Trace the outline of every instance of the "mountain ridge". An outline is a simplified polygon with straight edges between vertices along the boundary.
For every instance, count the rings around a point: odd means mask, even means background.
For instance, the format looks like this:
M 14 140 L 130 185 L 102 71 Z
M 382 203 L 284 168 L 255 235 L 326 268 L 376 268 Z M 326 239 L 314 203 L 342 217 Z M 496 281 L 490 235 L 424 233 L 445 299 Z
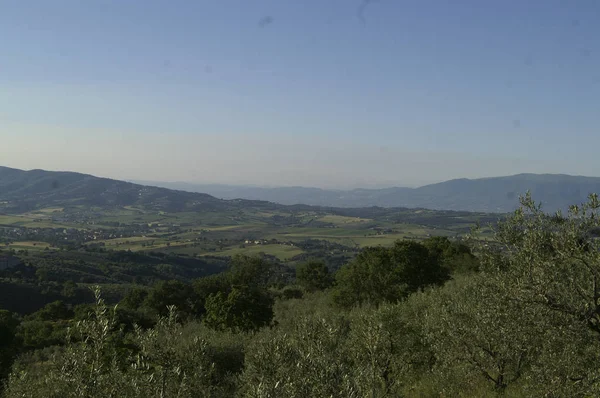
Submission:
M 357 188 L 350 190 L 330 190 L 322 188 L 298 187 L 273 187 L 269 188 L 220 184 L 203 184 L 156 182 L 145 181 L 141 184 L 134 182 L 98 177 L 82 173 L 63 171 L 48 171 L 37 169 L 27 171 L 0 166 L 0 211 L 8 209 L 24 211 L 37 207 L 42 203 L 46 206 L 58 205 L 117 206 L 141 205 L 158 210 L 171 211 L 230 210 L 248 206 L 256 206 L 274 208 L 278 206 L 302 205 L 329 208 L 357 208 L 370 207 L 393 208 L 420 208 L 436 210 L 506 213 L 518 207 L 518 197 L 529 190 L 536 201 L 542 203 L 546 211 L 566 210 L 568 206 L 585 201 L 588 194 L 600 192 L 600 177 L 574 176 L 563 174 L 543 174 L 523 173 L 510 176 L 490 177 L 475 179 L 460 178 L 413 188 L 405 187 L 375 188 Z
M 169 189 L 161 187 L 142 185 L 129 182 L 100 177 L 74 172 L 64 172 L 48 171 L 36 169 L 27 171 L 0 166 L 0 211 L 27 211 L 40 206 L 51 206 L 78 205 L 106 207 L 141 205 L 159 210 L 170 211 L 203 210 L 223 210 L 228 208 L 237 207 L 236 201 L 225 201 L 214 197 L 208 194 Z M 274 205 L 265 203 L 265 207 Z
M 227 199 L 239 198 L 255 200 L 263 200 L 286 205 L 300 204 L 331 207 L 390 207 L 427 208 L 435 210 L 445 210 L 491 212 L 503 213 L 514 210 L 518 205 L 518 196 L 530 191 L 535 201 L 542 202 L 546 211 L 567 210 L 570 205 L 585 201 L 588 193 L 600 193 L 600 177 L 545 173 L 541 174 L 529 173 L 522 173 L 514 175 L 471 179 L 467 178 L 458 178 L 419 187 L 357 188 L 347 190 L 306 187 L 258 187 L 221 184 L 207 184 L 151 182 L 160 186 L 208 193 L 216 197 Z

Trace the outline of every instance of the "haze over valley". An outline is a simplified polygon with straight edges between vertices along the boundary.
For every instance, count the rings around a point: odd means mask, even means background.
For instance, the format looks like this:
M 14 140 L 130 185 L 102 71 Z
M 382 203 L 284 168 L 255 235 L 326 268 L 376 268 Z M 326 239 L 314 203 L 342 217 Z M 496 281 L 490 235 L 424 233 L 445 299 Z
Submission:
M 552 174 L 521 174 L 512 176 L 477 179 L 473 180 L 462 178 L 416 188 L 398 187 L 375 189 L 356 189 L 348 190 L 296 187 L 266 187 L 166 182 L 139 182 L 145 184 L 186 191 L 207 193 L 218 198 L 261 200 L 289 205 L 296 204 L 336 207 L 393 207 L 424 208 L 440 210 L 454 210 L 504 213 L 515 210 L 518 206 L 518 198 L 529 191 L 537 201 L 542 203 L 546 211 L 553 212 L 559 210 L 567 211 L 570 204 L 584 202 L 590 193 L 600 192 L 600 178 Z

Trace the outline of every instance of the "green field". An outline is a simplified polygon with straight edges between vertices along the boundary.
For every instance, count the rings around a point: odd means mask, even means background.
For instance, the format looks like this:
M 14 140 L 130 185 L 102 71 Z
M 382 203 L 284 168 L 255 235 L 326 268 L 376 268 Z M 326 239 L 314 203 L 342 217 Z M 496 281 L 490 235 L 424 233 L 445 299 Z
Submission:
M 0 226 L 14 226 L 32 228 L 72 228 L 76 226 L 72 225 L 66 225 L 68 224 L 54 222 L 52 219 L 47 218 L 36 217 L 29 215 L 0 215 Z
M 0 215 L 0 225 L 14 225 L 32 222 L 32 220 L 33 219 L 22 216 L 14 215 Z
M 263 244 L 257 245 L 251 244 L 253 245 L 245 245 L 245 247 L 229 248 L 222 251 L 211 252 L 210 255 L 223 256 L 233 256 L 239 254 L 252 255 L 262 253 L 272 255 L 283 261 L 288 260 L 304 252 L 300 249 L 298 247 L 280 244 Z
M 336 215 L 328 215 L 321 217 L 317 220 L 324 222 L 331 223 L 337 225 L 342 225 L 358 223 L 364 223 L 371 222 L 374 220 L 357 217 L 352 217 Z
M 99 247 L 108 250 L 120 250 L 138 252 L 156 251 L 189 256 L 232 256 L 238 254 L 254 254 L 263 253 L 274 256 L 285 262 L 300 254 L 306 253 L 299 246 L 312 248 L 308 255 L 340 255 L 346 252 L 355 253 L 358 249 L 370 246 L 391 246 L 395 241 L 405 239 L 418 240 L 433 236 L 443 236 L 454 237 L 468 232 L 478 219 L 478 215 L 445 213 L 426 210 L 393 209 L 385 210 L 356 209 L 346 215 L 344 210 L 322 211 L 297 211 L 278 208 L 271 210 L 247 208 L 237 211 L 167 212 L 129 206 L 104 209 L 96 207 L 86 208 L 81 206 L 59 207 L 55 206 L 13 215 L 0 215 L 0 225 L 14 227 L 45 229 L 55 228 L 58 244 L 72 238 L 67 235 L 63 236 L 63 229 L 78 230 L 82 246 Z M 11 241 L 9 246 L 17 250 L 41 250 L 52 247 L 49 243 L 40 241 L 35 244 L 31 241 Z M 306 246 L 309 241 L 325 242 L 325 246 L 312 243 Z M 489 228 L 482 231 L 489 235 Z M 332 249 L 327 244 L 335 245 Z
M 28 241 L 21 241 L 17 242 L 11 243 L 8 246 L 9 249 L 20 250 L 43 250 L 52 246 L 48 243 L 44 242 Z

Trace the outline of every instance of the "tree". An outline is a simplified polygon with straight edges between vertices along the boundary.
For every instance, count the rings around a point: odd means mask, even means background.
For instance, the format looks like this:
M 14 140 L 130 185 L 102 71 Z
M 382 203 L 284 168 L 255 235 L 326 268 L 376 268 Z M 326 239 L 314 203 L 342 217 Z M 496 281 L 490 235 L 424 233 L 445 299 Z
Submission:
M 0 310 L 0 390 L 3 388 L 4 381 L 10 372 L 13 361 L 18 353 L 20 344 L 16 336 L 16 332 L 19 322 L 15 315 L 8 311 L 4 310 Z
M 140 308 L 144 303 L 144 302 L 148 296 L 148 289 L 136 287 L 130 289 L 127 293 L 123 299 L 120 304 L 125 307 L 129 309 L 135 310 Z
M 115 308 L 109 308 L 100 297 L 100 292 L 96 289 L 96 303 L 88 317 L 75 324 L 72 331 L 74 339 L 69 339 L 65 347 L 42 366 L 38 362 L 18 363 L 9 380 L 4 396 L 8 398 L 26 397 L 36 398 L 57 397 L 112 397 L 135 398 L 158 397 L 205 398 L 227 396 L 234 396 L 234 378 L 225 373 L 230 369 L 241 369 L 240 337 L 220 345 L 209 341 L 210 335 L 205 328 L 185 326 L 178 321 L 175 308 L 169 306 L 168 317 L 160 317 L 156 326 L 149 330 L 136 329 L 128 338 L 128 343 L 134 349 L 127 355 L 119 355 L 117 348 L 124 340 L 117 327 Z
M 77 292 L 77 284 L 71 280 L 68 280 L 63 283 L 62 295 L 67 298 L 73 298 L 76 296 Z
M 383 397 L 416 396 L 407 389 L 417 377 L 428 371 L 430 354 L 420 343 L 421 338 L 407 326 L 397 305 L 384 305 L 377 309 L 360 309 L 347 313 L 332 311 L 295 316 L 287 326 L 262 330 L 248 348 L 240 387 L 244 397 L 290 397 L 294 398 L 309 397 Z
M 220 292 L 209 296 L 206 301 L 206 314 L 204 320 L 205 324 L 211 328 L 219 330 L 246 331 L 252 331 L 271 324 L 273 317 L 273 299 L 267 291 L 256 288 L 242 287 L 234 287 L 229 294 L 226 295 Z
M 37 278 L 39 282 L 45 282 L 50 280 L 50 274 L 49 270 L 45 267 L 39 267 L 41 268 L 37 268 L 35 273 Z
M 260 332 L 254 342 L 248 347 L 241 387 L 242 396 L 254 398 L 267 397 L 287 397 L 292 398 L 315 397 L 360 397 L 354 389 L 350 360 L 344 353 L 349 332 L 348 322 L 340 316 L 324 317 L 311 316 L 294 319 L 292 331 L 272 330 L 266 329 Z
M 67 332 L 69 320 L 74 316 L 74 312 L 63 301 L 56 301 L 48 304 L 36 312 L 25 317 L 19 325 L 17 329 L 17 334 L 23 346 L 28 349 L 37 348 L 42 348 L 63 343 Z
M 417 242 L 411 241 L 397 241 L 391 249 L 391 260 L 396 266 L 400 277 L 407 286 L 408 292 L 414 292 L 424 287 L 432 285 L 440 285 L 449 279 L 449 271 L 441 264 L 440 259 L 432 256 L 426 246 Z
M 449 272 L 441 266 L 435 257 L 431 256 L 426 247 L 419 243 L 410 241 L 397 241 L 393 247 L 389 249 L 381 247 L 366 248 L 350 263 L 340 269 L 336 275 L 336 286 L 333 292 L 333 299 L 339 306 L 350 307 L 356 304 L 369 303 L 378 305 L 384 302 L 397 302 L 409 294 L 429 285 L 438 285 L 449 279 Z
M 501 246 L 488 248 L 485 252 L 484 263 L 488 270 L 502 270 L 495 275 L 502 277 L 507 276 L 519 282 L 515 290 L 517 297 L 525 303 L 534 303 L 572 316 L 574 321 L 583 322 L 600 337 L 600 241 L 594 237 L 592 231 L 600 226 L 600 201 L 597 195 L 590 195 L 588 202 L 580 206 L 572 206 L 567 216 L 563 216 L 560 212 L 554 215 L 544 213 L 540 205 L 535 203 L 528 193 L 521 201 L 521 205 L 512 216 L 500 224 L 495 238 Z
M 230 271 L 231 284 L 238 286 L 248 286 L 265 288 L 270 284 L 273 273 L 273 265 L 263 258 L 259 256 L 236 255 L 231 260 Z
M 451 274 L 460 274 L 473 273 L 479 271 L 479 261 L 473 254 L 470 247 L 464 243 L 452 241 L 446 237 L 432 237 L 423 241 L 423 245 L 428 249 L 430 253 L 442 267 L 446 268 Z
M 324 262 L 313 260 L 306 263 L 298 265 L 296 268 L 296 279 L 298 284 L 308 291 L 311 292 L 319 290 L 324 290 L 330 287 L 333 281 L 328 268 Z
M 52 321 L 65 320 L 70 318 L 73 316 L 73 312 L 64 302 L 59 300 L 48 304 L 41 309 L 27 318 L 31 319 L 35 319 L 45 321 Z
M 520 199 L 520 206 L 514 213 L 498 226 L 494 242 L 482 244 L 482 273 L 493 283 L 507 291 L 506 296 L 523 308 L 528 308 L 545 315 L 544 319 L 549 323 L 548 330 L 554 331 L 546 339 L 547 343 L 542 353 L 546 359 L 543 366 L 535 368 L 534 378 L 545 381 L 551 393 L 563 396 L 598 395 L 599 360 L 596 354 L 600 348 L 600 241 L 594 237 L 593 231 L 600 227 L 600 201 L 595 194 L 590 195 L 587 202 L 579 206 L 572 206 L 565 217 L 562 213 L 548 214 L 542 211 L 541 205 L 534 202 L 529 193 Z
M 153 309 L 158 315 L 163 316 L 168 315 L 168 306 L 175 306 L 182 315 L 187 317 L 199 314 L 200 309 L 196 305 L 197 301 L 195 297 L 194 291 L 191 285 L 175 280 L 169 281 L 160 281 L 149 291 L 148 296 L 145 301 L 145 305 Z
M 195 296 L 197 300 L 197 305 L 201 310 L 203 315 L 205 312 L 205 305 L 207 298 L 211 295 L 219 293 L 227 295 L 231 291 L 232 287 L 231 275 L 228 273 L 221 273 L 201 278 L 194 280 L 193 285 Z
M 540 358 L 544 342 L 550 339 L 546 313 L 529 307 L 523 307 L 510 296 L 510 292 L 483 275 L 476 275 L 466 278 L 462 277 L 447 284 L 441 288 L 411 296 L 404 305 L 408 312 L 415 308 L 419 308 L 420 322 L 424 332 L 425 340 L 432 350 L 435 356 L 433 371 L 434 377 L 451 395 L 466 394 L 473 396 L 481 396 L 481 387 L 487 391 L 500 393 L 532 376 L 526 372 L 533 366 L 545 366 Z
M 303 291 L 300 289 L 288 286 L 284 288 L 282 292 L 282 296 L 285 300 L 294 299 L 301 299 L 303 296 Z
M 378 304 L 385 301 L 395 302 L 406 295 L 406 285 L 401 278 L 395 265 L 392 261 L 389 250 L 381 247 L 365 248 L 354 260 L 340 269 L 336 274 L 336 285 L 332 293 L 333 300 L 338 305 L 344 307 L 350 307 L 356 304 L 369 303 Z

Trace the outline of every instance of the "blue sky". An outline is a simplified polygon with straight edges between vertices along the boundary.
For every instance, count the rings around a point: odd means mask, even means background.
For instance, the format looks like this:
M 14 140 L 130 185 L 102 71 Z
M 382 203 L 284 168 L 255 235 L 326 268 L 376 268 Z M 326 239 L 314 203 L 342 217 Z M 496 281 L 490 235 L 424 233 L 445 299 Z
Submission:
M 364 186 L 418 185 L 457 177 L 471 178 L 527 172 L 555 172 L 600 176 L 600 158 L 595 154 L 600 144 L 600 2 L 594 0 L 470 1 L 236 0 L 203 1 L 105 0 L 0 0 L 0 164 L 14 167 L 71 170 L 124 179 L 345 187 Z

